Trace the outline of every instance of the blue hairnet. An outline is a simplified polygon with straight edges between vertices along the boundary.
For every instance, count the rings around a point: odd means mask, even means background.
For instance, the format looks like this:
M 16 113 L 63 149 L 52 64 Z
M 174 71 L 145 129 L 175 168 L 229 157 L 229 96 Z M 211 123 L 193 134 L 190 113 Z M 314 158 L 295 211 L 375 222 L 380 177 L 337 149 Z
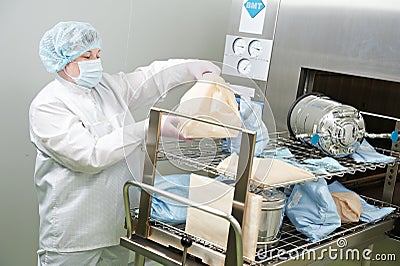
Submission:
M 87 51 L 96 48 L 101 48 L 101 40 L 100 35 L 93 26 L 88 23 L 70 21 L 72 22 L 61 22 L 56 25 L 45 33 L 40 42 L 39 53 L 41 59 L 47 71 L 55 73 L 61 70 L 69 63 Z

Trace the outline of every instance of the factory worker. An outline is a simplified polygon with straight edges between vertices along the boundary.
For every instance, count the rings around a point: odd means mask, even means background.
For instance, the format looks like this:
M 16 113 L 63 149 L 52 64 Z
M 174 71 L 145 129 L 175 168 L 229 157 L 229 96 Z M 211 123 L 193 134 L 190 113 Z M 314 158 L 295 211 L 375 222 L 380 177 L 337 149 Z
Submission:
M 40 42 L 39 55 L 47 71 L 55 73 L 55 79 L 42 89 L 32 102 L 29 110 L 30 134 L 31 140 L 37 149 L 37 155 L 34 178 L 39 204 L 40 225 L 38 259 L 38 265 L 128 265 L 129 251 L 119 245 L 119 238 L 126 233 L 124 226 L 125 219 L 122 190 L 126 181 L 134 178 L 140 181 L 142 163 L 144 156 L 143 148 L 147 121 L 135 121 L 129 114 L 152 104 L 170 88 L 180 83 L 193 80 L 208 72 L 220 73 L 220 69 L 212 63 L 201 60 L 171 60 L 153 63 L 129 73 L 119 73 L 112 75 L 103 72 L 101 60 L 101 40 L 98 32 L 89 23 L 75 22 L 61 22 L 46 32 Z M 176 129 L 168 119 L 162 121 L 162 135 L 179 137 Z M 136 169 L 127 169 L 126 156 L 138 162 Z

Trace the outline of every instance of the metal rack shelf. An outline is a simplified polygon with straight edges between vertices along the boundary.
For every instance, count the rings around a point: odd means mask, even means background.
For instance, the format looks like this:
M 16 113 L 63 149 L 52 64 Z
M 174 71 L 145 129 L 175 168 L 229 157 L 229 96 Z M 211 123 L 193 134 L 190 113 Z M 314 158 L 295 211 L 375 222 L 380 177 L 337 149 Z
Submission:
M 222 173 L 217 168 L 219 163 L 230 155 L 224 139 L 216 139 L 209 143 L 200 143 L 204 140 L 196 140 L 192 142 L 183 142 L 185 141 L 173 142 L 163 141 L 159 147 L 161 148 L 158 152 L 158 160 L 162 160 L 167 159 L 179 165 L 198 170 L 203 170 L 216 176 L 222 175 L 225 178 L 232 179 L 236 179 L 236 174 L 228 171 Z M 305 159 L 320 159 L 328 156 L 316 148 L 288 136 L 287 132 L 276 133 L 271 134 L 269 143 L 264 151 L 274 151 L 279 149 L 286 148 L 290 151 L 293 156 L 287 159 L 299 164 L 304 164 Z M 339 171 L 332 171 L 326 174 L 315 174 L 314 172 L 315 177 L 296 181 L 296 183 L 304 181 L 309 181 L 321 178 L 331 179 L 333 177 L 341 177 L 347 174 L 353 175 L 357 172 L 365 172 L 368 170 L 375 170 L 379 168 L 385 168 L 389 165 L 392 166 L 400 161 L 400 153 L 393 151 L 380 148 L 375 148 L 379 153 L 397 158 L 393 163 L 381 163 L 357 162 L 349 157 L 335 158 L 347 170 Z M 279 187 L 288 186 L 294 184 L 294 182 L 279 183 L 273 187 Z
M 288 137 L 286 133 L 276 133 L 272 139 L 270 145 L 277 147 L 287 148 L 291 151 L 295 158 L 297 162 L 302 162 L 307 159 L 319 159 L 327 156 L 321 151 L 316 148 L 289 137 Z M 400 158 L 400 153 L 393 151 L 375 147 L 376 151 L 382 154 L 394 157 L 398 159 L 392 163 L 377 163 L 357 162 L 349 157 L 335 158 L 340 164 L 348 169 L 344 171 L 332 172 L 328 174 L 324 175 L 316 175 L 317 177 L 321 177 L 330 178 L 334 176 L 342 177 L 345 174 L 353 174 L 357 172 L 364 172 L 368 170 L 374 170 L 378 168 L 385 168 L 386 166 L 395 164 Z
M 366 202 L 377 207 L 394 207 L 395 211 L 381 220 L 372 222 L 356 222 L 343 224 L 332 233 L 326 237 L 316 242 L 310 242 L 305 235 L 297 231 L 286 217 L 283 221 L 279 242 L 274 247 L 262 248 L 258 248 L 256 260 L 252 260 L 245 258 L 246 265 L 259 265 L 278 264 L 286 261 L 290 259 L 308 258 L 307 253 L 329 246 L 336 245 L 342 241 L 346 241 L 345 244 L 348 245 L 349 237 L 358 237 L 357 233 L 373 230 L 375 234 L 378 230 L 383 235 L 388 229 L 392 227 L 393 220 L 400 217 L 400 207 L 395 205 L 371 198 L 363 196 L 362 197 Z M 171 234 L 178 240 L 184 236 L 190 237 L 194 243 L 201 246 L 206 249 L 225 255 L 227 251 L 221 247 L 201 238 L 186 233 L 184 224 L 174 225 L 167 224 L 150 218 L 149 221 L 153 231 L 158 230 Z M 132 212 L 134 217 L 136 212 Z
M 285 261 L 289 259 L 297 259 L 302 256 L 306 258 L 310 257 L 304 255 L 309 252 L 317 250 L 330 245 L 340 245 L 340 241 L 346 241 L 342 244 L 341 248 L 347 247 L 348 238 L 357 234 L 358 233 L 373 229 L 377 230 L 378 226 L 385 224 L 389 224 L 389 226 L 380 228 L 381 233 L 386 233 L 387 228 L 391 228 L 391 224 L 393 224 L 393 219 L 400 217 L 400 207 L 378 200 L 363 196 L 360 196 L 369 203 L 377 207 L 394 207 L 395 211 L 390 215 L 378 221 L 370 222 L 356 222 L 343 224 L 332 233 L 326 237 L 314 243 L 308 241 L 306 236 L 296 230 L 296 229 L 287 218 L 284 219 L 281 231 L 281 237 L 278 243 L 278 245 L 272 248 L 257 250 L 258 258 L 254 261 L 248 261 L 250 265 L 269 264 L 274 264 Z
M 217 169 L 218 164 L 224 159 L 230 155 L 227 149 L 223 148 L 224 144 L 222 139 L 215 139 L 211 142 L 204 142 L 202 138 L 201 140 L 195 140 L 191 142 L 179 141 L 180 142 L 172 141 L 161 141 L 159 145 L 160 148 L 157 154 L 157 160 L 168 160 L 175 164 L 191 170 L 201 170 L 215 175 L 216 176 L 221 174 Z M 226 173 L 225 177 L 230 178 L 235 178 L 235 173 Z

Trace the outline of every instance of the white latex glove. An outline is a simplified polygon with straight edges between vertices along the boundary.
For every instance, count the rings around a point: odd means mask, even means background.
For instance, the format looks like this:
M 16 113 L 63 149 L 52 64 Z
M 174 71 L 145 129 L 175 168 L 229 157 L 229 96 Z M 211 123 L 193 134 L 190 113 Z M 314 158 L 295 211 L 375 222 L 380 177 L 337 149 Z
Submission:
M 204 60 L 197 60 L 188 63 L 188 69 L 191 74 L 197 79 L 201 79 L 204 73 L 213 73 L 219 76 L 221 72 L 221 69 L 216 65 L 208 61 Z
M 192 139 L 188 139 L 184 137 L 182 132 L 178 130 L 177 125 L 180 121 L 181 120 L 177 117 L 168 115 L 163 115 L 161 121 L 161 135 L 165 137 L 175 138 L 176 139 L 188 141 L 192 141 Z

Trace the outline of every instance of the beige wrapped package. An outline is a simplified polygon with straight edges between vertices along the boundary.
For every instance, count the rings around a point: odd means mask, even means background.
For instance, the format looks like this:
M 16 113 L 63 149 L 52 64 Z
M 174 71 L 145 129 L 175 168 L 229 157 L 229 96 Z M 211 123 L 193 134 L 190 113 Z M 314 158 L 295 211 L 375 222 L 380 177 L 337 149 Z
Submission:
M 196 82 L 197 83 L 184 94 L 176 111 L 183 114 L 196 118 L 200 118 L 219 123 L 232 126 L 241 127 L 242 124 L 235 96 L 229 86 L 221 77 L 211 73 L 203 74 L 203 79 Z M 235 130 L 230 130 L 222 126 L 218 126 L 207 123 L 181 118 L 178 128 L 183 134 L 184 138 L 226 138 L 237 137 L 239 132 Z
M 262 200 L 262 196 L 252 193 L 248 193 L 245 205 L 242 228 L 243 252 L 243 256 L 253 261 L 255 260 L 256 251 L 257 247 L 258 235 L 260 227 L 261 218 Z
M 277 159 L 269 158 L 262 158 L 254 157 L 253 162 L 251 174 L 251 178 L 264 185 L 274 185 L 284 183 L 294 183 L 309 179 L 315 177 L 311 172 L 305 170 L 282 161 Z M 236 173 L 239 158 L 237 154 L 233 152 L 233 154 L 226 158 L 217 166 L 217 170 L 222 174 L 225 172 Z
M 330 192 L 337 208 L 338 213 L 341 218 L 342 223 L 358 222 L 360 218 L 360 216 L 362 212 L 363 211 L 361 202 L 358 195 L 356 193 L 348 192 Z
M 229 214 L 231 213 L 234 193 L 234 188 L 218 181 L 202 176 L 191 174 L 190 178 L 189 199 L 199 203 L 199 204 L 206 205 Z M 226 220 L 191 207 L 188 208 L 185 230 L 188 233 L 196 236 L 218 245 L 226 249 L 227 245 L 230 224 Z M 258 233 L 260 226 L 260 222 L 262 202 L 262 196 L 251 193 L 247 193 L 245 208 L 243 219 L 242 231 L 243 249 L 243 255 L 251 260 L 255 260 L 255 257 L 257 245 Z M 223 265 L 223 261 L 213 261 L 213 265 Z
M 189 199 L 202 205 L 208 206 L 226 213 L 231 214 L 234 192 L 234 188 L 216 180 L 195 174 L 191 174 L 190 176 Z M 187 217 L 185 231 L 188 233 L 204 239 L 220 246 L 226 249 L 230 224 L 227 220 L 205 212 L 189 206 L 187 213 Z

